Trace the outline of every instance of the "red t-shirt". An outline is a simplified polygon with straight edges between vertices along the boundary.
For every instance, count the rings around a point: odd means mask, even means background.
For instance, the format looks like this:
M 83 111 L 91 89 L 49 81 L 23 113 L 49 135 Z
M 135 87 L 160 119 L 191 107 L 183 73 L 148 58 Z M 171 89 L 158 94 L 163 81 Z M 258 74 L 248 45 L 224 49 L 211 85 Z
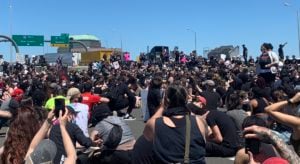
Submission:
M 89 107 L 89 112 L 90 112 L 94 104 L 99 103 L 101 99 L 101 98 L 100 96 L 91 94 L 91 92 L 86 92 L 82 94 L 81 93 L 82 99 L 82 103 L 88 105 Z

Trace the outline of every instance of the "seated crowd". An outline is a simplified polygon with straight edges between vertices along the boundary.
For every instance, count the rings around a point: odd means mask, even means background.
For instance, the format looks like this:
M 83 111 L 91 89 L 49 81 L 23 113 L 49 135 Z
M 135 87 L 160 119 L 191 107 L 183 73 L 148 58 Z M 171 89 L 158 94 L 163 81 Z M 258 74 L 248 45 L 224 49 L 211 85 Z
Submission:
M 1 163 L 17 164 L 26 163 L 113 163 L 132 164 L 155 163 L 206 163 L 206 157 L 234 157 L 234 163 L 300 163 L 300 118 L 300 92 L 296 92 L 300 79 L 297 69 L 288 69 L 284 67 L 275 73 L 268 71 L 277 63 L 273 60 L 264 61 L 271 44 L 264 43 L 262 47 L 262 58 L 257 63 L 260 67 L 256 74 L 251 72 L 251 67 L 229 59 L 212 62 L 206 62 L 190 67 L 184 64 L 168 62 L 163 65 L 150 64 L 146 66 L 142 64 L 132 65 L 128 71 L 121 64 L 121 69 L 107 68 L 110 72 L 104 76 L 100 70 L 86 71 L 70 71 L 62 77 L 58 76 L 58 70 L 50 69 L 42 73 L 38 73 L 33 70 L 25 72 L 14 72 L 7 76 L 1 77 L 0 82 L 2 93 L 0 112 L 0 127 L 9 126 L 1 151 Z M 132 114 L 133 108 L 141 108 L 145 125 L 140 137 L 136 139 L 127 122 L 136 119 Z

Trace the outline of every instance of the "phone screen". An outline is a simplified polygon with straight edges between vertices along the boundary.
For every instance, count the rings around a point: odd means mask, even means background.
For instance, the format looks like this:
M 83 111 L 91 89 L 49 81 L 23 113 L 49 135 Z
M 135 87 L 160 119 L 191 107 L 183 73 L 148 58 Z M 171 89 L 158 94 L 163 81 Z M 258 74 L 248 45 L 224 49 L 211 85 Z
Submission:
M 59 115 L 59 111 L 62 110 L 62 114 L 66 113 L 65 112 L 65 99 L 60 98 L 56 98 L 58 99 L 55 99 L 55 112 L 54 110 L 55 117 L 57 117 L 58 119 Z

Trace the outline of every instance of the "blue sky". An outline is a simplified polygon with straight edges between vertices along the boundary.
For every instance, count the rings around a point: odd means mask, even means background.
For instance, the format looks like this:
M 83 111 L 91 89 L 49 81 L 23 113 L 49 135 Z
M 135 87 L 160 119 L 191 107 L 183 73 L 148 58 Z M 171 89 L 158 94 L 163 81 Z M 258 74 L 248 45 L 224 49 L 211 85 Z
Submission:
M 287 55 L 298 54 L 298 48 L 296 10 L 300 8 L 300 1 L 296 0 L 85 0 L 0 0 L 0 34 L 10 35 L 10 23 L 12 26 L 12 34 L 44 35 L 45 39 L 49 39 L 51 35 L 58 35 L 62 33 L 79 34 L 92 34 L 97 36 L 105 47 L 120 47 L 121 38 L 123 42 L 123 49 L 130 52 L 133 56 L 137 55 L 141 52 L 147 51 L 147 46 L 151 47 L 155 45 L 168 45 L 172 50 L 175 46 L 187 53 L 191 52 L 194 48 L 194 33 L 185 29 L 189 28 L 197 32 L 197 50 L 201 55 L 205 47 L 211 49 L 223 45 L 240 45 L 244 44 L 248 47 L 250 56 L 258 56 L 260 53 L 260 45 L 264 42 L 271 42 L 277 52 L 279 43 L 289 42 L 284 50 Z M 44 52 L 56 52 L 47 44 L 43 47 L 20 47 L 21 54 L 40 54 Z M 0 43 L 0 54 L 4 54 L 5 59 L 9 59 L 9 43 Z M 12 2 L 12 11 L 10 15 L 9 4 L 10 1 Z M 290 7 L 283 6 L 284 2 L 291 3 Z

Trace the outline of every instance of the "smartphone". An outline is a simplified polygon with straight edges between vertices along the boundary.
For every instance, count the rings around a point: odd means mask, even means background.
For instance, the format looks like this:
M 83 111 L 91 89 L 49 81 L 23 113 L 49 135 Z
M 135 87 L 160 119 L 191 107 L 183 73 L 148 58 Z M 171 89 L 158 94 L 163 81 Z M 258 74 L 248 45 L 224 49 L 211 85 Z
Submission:
M 245 150 L 247 154 L 249 150 L 251 152 L 253 153 L 251 154 L 257 155 L 255 154 L 259 154 L 260 144 L 260 140 L 256 139 L 245 139 Z
M 60 117 L 59 116 L 59 113 L 62 109 L 62 113 L 64 116 L 65 110 L 65 99 L 61 98 L 57 98 L 56 100 L 55 98 L 55 106 L 54 113 L 56 118 Z

